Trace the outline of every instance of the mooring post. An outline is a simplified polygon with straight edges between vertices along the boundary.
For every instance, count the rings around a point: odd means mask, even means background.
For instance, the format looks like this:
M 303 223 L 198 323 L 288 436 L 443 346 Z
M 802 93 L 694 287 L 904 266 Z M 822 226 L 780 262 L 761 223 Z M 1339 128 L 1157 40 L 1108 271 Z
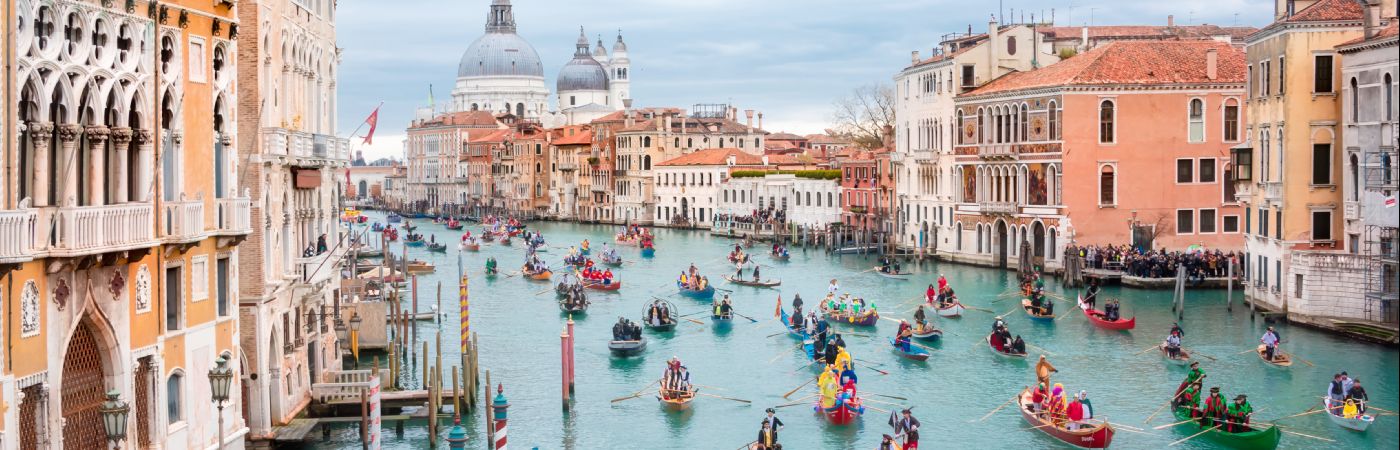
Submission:
M 494 446 L 494 450 L 507 450 L 507 410 L 511 406 L 503 394 L 503 387 L 498 384 L 497 395 L 492 403 L 495 434 L 493 438 Z
M 567 323 L 568 345 L 567 349 L 568 359 L 568 371 L 567 376 L 569 392 L 575 392 L 575 337 L 575 324 L 570 313 Z
M 491 422 L 491 417 L 495 407 L 488 401 L 483 401 L 487 408 L 484 412 L 482 421 L 485 426 L 487 439 L 485 440 L 488 450 L 494 448 L 494 429 Z M 485 384 L 488 388 L 484 389 L 484 400 L 489 398 L 489 387 L 491 383 L 490 370 L 486 368 L 484 375 Z
M 428 342 L 424 341 L 422 344 L 422 378 L 420 378 L 420 384 L 425 388 L 430 384 L 430 374 L 429 370 L 430 358 Z
M 1234 257 L 1227 258 L 1227 311 L 1232 312 L 1233 287 L 1234 285 Z
M 411 282 L 412 296 L 411 311 L 405 316 L 405 320 L 411 323 L 412 330 L 415 340 L 417 337 L 416 315 L 418 312 L 418 279 L 416 275 L 414 275 Z
M 568 330 L 566 327 L 561 333 L 560 337 L 561 353 L 561 380 L 562 404 L 564 409 L 567 410 L 570 402 L 570 391 L 568 347 L 569 335 Z
M 359 429 L 360 439 L 363 449 L 368 449 L 367 431 L 368 413 L 368 404 L 367 393 L 364 389 L 360 389 L 360 416 Z

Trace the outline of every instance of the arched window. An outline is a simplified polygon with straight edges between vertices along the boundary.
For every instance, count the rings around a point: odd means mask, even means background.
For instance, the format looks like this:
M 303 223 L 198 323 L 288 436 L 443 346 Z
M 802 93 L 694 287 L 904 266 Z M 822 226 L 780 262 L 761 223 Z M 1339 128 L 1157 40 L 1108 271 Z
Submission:
M 977 133 L 976 135 L 977 139 L 976 143 L 981 144 L 987 142 L 984 140 L 985 134 L 985 123 L 986 111 L 982 108 L 978 108 L 977 119 Z
M 1016 43 L 1015 36 L 1008 36 L 1006 43 L 1006 51 L 1008 55 L 1015 55 L 1017 48 Z
M 964 125 L 964 120 L 963 113 L 961 109 L 957 109 L 955 123 L 957 128 L 961 130 Z M 957 144 L 964 144 L 966 143 L 962 136 L 960 130 L 957 134 Z
M 1204 123 L 1205 123 L 1204 112 L 1204 102 L 1200 99 L 1192 99 L 1189 101 L 1188 114 L 1188 135 L 1189 142 L 1204 142 L 1205 138 Z
M 1116 180 L 1114 166 L 1106 165 L 1101 168 L 1099 205 L 1104 206 L 1112 206 L 1116 204 Z
M 1029 132 L 1029 122 L 1028 105 L 1024 103 L 1021 106 L 1019 114 L 1019 134 L 1018 141 L 1023 142 L 1029 140 L 1030 133 Z
M 1235 142 L 1239 140 L 1239 126 L 1240 122 L 1238 101 L 1234 99 L 1227 99 L 1224 105 L 1223 112 L 1223 139 L 1227 142 Z
M 1116 142 L 1115 135 L 1115 125 L 1116 109 L 1113 100 L 1105 100 L 1101 102 L 1099 109 L 1099 142 L 1107 144 Z
M 183 421 L 183 372 L 176 371 L 170 375 L 167 381 L 167 392 L 166 392 L 168 412 L 168 423 L 174 423 Z
M 650 155 L 644 155 L 642 159 L 643 165 L 642 171 L 643 170 L 651 170 L 651 159 Z
M 1395 88 L 1392 75 L 1388 73 L 1384 75 L 1385 109 L 1385 115 L 1386 121 L 1390 121 L 1394 120 L 1395 108 Z
M 1049 132 L 1050 140 L 1060 140 L 1060 112 L 1056 101 L 1050 101 L 1047 108 L 1049 117 Z
M 524 103 L 518 103 L 516 106 L 516 116 L 523 118 L 525 115 Z
M 645 136 L 642 140 L 642 147 L 646 148 L 650 148 L 651 146 L 651 139 L 649 136 Z
M 1359 163 L 1357 155 L 1353 153 L 1350 157 L 1349 166 L 1350 176 L 1350 180 L 1352 180 L 1351 193 L 1351 201 L 1359 200 L 1359 187 L 1362 183 L 1362 179 L 1358 178 L 1359 172 Z
M 1057 243 L 1056 229 L 1052 227 L 1048 231 L 1048 241 L 1047 245 L 1048 253 L 1048 258 L 1052 260 L 1057 259 L 1057 253 L 1056 249 Z

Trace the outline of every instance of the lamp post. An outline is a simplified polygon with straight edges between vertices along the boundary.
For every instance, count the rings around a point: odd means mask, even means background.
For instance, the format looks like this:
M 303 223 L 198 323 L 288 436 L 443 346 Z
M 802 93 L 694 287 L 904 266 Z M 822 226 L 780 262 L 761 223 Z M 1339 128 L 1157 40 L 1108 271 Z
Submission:
M 129 405 L 119 399 L 121 393 L 115 389 L 107 393 L 107 400 L 100 405 L 98 409 L 107 439 L 116 449 L 121 449 L 121 442 L 126 438 L 128 414 L 130 410 Z
M 359 365 L 358 332 L 359 333 L 362 321 L 356 310 L 349 320 L 349 325 L 351 333 L 351 349 L 355 359 L 355 367 L 358 371 Z
M 209 371 L 208 375 L 210 382 L 212 395 L 212 399 L 218 411 L 218 439 L 217 448 L 222 450 L 224 441 L 224 419 L 222 413 L 225 403 L 228 402 L 233 375 L 232 371 L 227 365 L 227 361 L 221 356 L 215 360 L 216 366 Z

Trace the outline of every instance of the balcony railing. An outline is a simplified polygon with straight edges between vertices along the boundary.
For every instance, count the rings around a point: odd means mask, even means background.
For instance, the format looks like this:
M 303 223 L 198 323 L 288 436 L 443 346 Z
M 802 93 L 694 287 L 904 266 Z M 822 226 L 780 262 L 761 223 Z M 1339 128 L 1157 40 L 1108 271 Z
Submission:
M 217 200 L 214 235 L 245 235 L 251 233 L 251 201 L 246 192 L 242 198 L 222 198 Z
M 344 253 L 344 249 L 328 251 L 319 255 L 310 257 L 296 258 L 295 264 L 301 282 L 308 284 L 318 284 L 329 281 L 338 276 L 340 271 L 340 260 Z
M 284 128 L 271 127 L 262 129 L 263 153 L 270 155 L 312 159 L 349 160 L 349 146 L 348 139 L 325 135 L 308 133 L 290 130 Z
M 1012 144 L 983 144 L 978 147 L 978 156 L 983 158 L 992 159 L 1014 158 L 1017 154 Z
M 992 202 L 981 202 L 980 207 L 982 213 L 987 214 L 1015 214 L 1017 211 L 1017 205 L 1013 202 Z
M 1275 202 L 1280 201 L 1283 194 L 1283 189 L 1282 182 L 1274 181 L 1272 182 L 1262 182 L 1261 187 L 1266 201 Z
M 0 262 L 19 262 L 32 260 L 35 252 L 38 223 L 38 210 L 26 208 L 20 210 L 0 211 Z
M 162 212 L 164 221 L 163 238 L 169 242 L 193 242 L 205 238 L 204 215 L 204 203 L 202 199 L 165 202 L 162 206 Z
M 54 256 L 76 256 L 147 247 L 155 244 L 154 227 L 154 209 L 150 203 L 130 203 L 118 205 L 53 208 L 51 214 L 56 215 L 57 227 L 51 243 L 50 254 Z

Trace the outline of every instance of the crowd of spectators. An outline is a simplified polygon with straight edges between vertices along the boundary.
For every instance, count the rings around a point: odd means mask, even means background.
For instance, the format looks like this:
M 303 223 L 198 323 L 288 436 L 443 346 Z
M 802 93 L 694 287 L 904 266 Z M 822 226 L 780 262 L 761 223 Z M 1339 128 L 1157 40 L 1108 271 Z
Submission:
M 752 224 L 769 225 L 776 225 L 783 226 L 786 222 L 786 211 L 770 207 L 765 209 L 758 209 L 754 210 L 748 215 L 717 214 L 714 219 L 716 223 L 721 223 L 726 222 Z
M 1222 278 L 1228 276 L 1229 261 L 1234 260 L 1238 263 L 1238 256 L 1234 251 L 1226 252 L 1219 250 L 1168 251 L 1164 249 L 1156 250 L 1144 250 L 1127 245 L 1109 245 L 1105 246 L 1070 246 L 1066 253 L 1077 253 L 1084 259 L 1086 267 L 1097 269 L 1120 270 L 1131 276 L 1146 278 L 1175 278 L 1178 266 L 1186 271 L 1188 278 L 1199 281 L 1208 278 Z

